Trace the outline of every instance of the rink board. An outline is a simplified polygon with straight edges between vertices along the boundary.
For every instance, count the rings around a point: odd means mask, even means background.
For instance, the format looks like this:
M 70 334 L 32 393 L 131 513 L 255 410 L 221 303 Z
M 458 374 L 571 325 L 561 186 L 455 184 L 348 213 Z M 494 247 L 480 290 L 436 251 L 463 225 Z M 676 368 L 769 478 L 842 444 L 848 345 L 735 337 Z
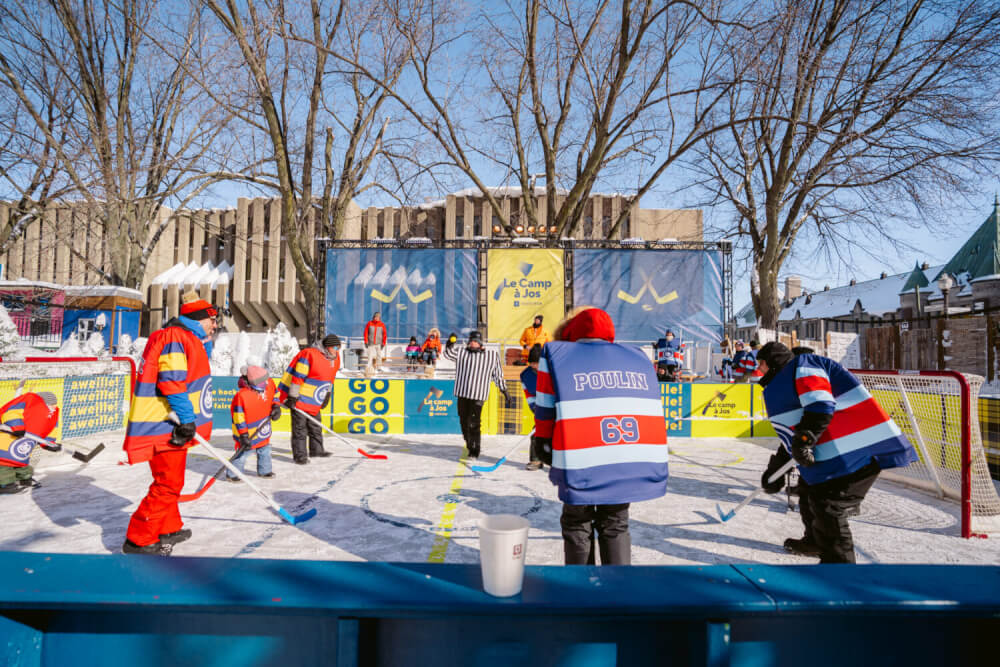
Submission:
M 901 565 L 787 567 L 751 565 L 644 567 L 527 566 L 522 593 L 512 598 L 494 598 L 482 592 L 479 566 L 196 558 L 171 559 L 86 555 L 3 553 L 0 565 L 7 574 L 0 583 L 0 663 L 18 665 L 340 665 L 551 665 L 583 667 L 648 664 L 732 666 L 799 664 L 806 655 L 810 666 L 854 664 L 987 664 L 1000 626 L 1000 567 Z
M 331 406 L 321 412 L 321 420 L 337 432 L 355 434 L 448 434 L 460 431 L 453 380 L 338 378 L 335 382 L 334 395 Z M 660 387 L 668 434 L 683 437 L 773 437 L 774 433 L 766 419 L 761 387 L 750 384 L 714 384 L 662 383 Z M 483 434 L 529 434 L 535 425 L 519 382 L 508 381 L 508 391 L 516 404 L 508 408 L 494 385 L 483 410 Z M 237 377 L 213 377 L 214 396 L 214 429 L 231 429 L 230 405 L 236 390 Z M 273 425 L 276 432 L 290 432 L 290 419 L 286 413 Z

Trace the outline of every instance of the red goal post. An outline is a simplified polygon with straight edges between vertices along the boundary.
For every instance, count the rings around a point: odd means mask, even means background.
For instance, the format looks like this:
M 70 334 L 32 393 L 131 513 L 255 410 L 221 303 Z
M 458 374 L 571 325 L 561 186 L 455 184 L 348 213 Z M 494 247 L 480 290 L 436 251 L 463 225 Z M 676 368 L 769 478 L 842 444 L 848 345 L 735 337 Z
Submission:
M 959 502 L 962 537 L 985 537 L 987 533 L 1000 533 L 1000 497 L 989 472 L 978 419 L 978 399 L 983 380 L 981 376 L 960 373 L 955 371 L 851 370 L 889 414 L 917 450 L 918 461 L 904 468 L 883 471 L 883 477 Z
M 52 392 L 56 397 L 60 410 L 58 427 L 51 435 L 57 439 L 91 448 L 102 442 L 109 449 L 119 448 L 124 439 L 124 432 L 136 379 L 136 365 L 130 357 L 28 357 L 23 360 L 0 360 L 0 406 L 23 392 Z M 42 450 L 36 447 L 31 459 L 34 465 Z

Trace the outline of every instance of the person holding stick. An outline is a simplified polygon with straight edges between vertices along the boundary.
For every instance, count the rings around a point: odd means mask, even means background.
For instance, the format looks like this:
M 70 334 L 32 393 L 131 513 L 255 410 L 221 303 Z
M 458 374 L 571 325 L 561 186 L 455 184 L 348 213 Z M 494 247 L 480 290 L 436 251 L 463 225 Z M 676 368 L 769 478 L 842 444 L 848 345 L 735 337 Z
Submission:
M 324 450 L 322 428 L 317 416 L 332 401 L 334 380 L 340 365 L 339 351 L 341 344 L 337 336 L 331 333 L 313 346 L 303 349 L 291 360 L 281 381 L 274 399 L 275 404 L 284 404 L 291 412 L 292 430 L 291 444 L 294 463 L 301 465 L 309 464 L 310 457 L 327 457 L 332 455 Z M 307 420 L 307 415 L 314 418 Z

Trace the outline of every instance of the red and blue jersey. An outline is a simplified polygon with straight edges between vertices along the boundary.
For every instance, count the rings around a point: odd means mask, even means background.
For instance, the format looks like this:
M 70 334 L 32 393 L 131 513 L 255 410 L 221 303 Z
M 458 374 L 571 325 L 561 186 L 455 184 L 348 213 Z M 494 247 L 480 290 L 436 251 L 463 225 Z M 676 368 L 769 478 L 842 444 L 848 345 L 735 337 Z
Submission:
M 784 446 L 789 449 L 794 430 L 805 412 L 832 414 L 832 421 L 818 440 L 814 450 L 815 464 L 807 467 L 799 465 L 799 472 L 808 484 L 813 485 L 850 474 L 874 461 L 883 469 L 905 466 L 917 460 L 914 449 L 894 422 L 867 390 L 852 374 L 835 361 L 818 355 L 805 354 L 797 356 L 784 367 L 764 389 L 764 398 L 769 418 Z
M 742 377 L 752 374 L 757 367 L 756 356 L 755 352 L 751 350 L 739 350 L 734 354 L 732 362 L 733 364 L 733 374 L 738 377 Z
M 668 454 L 666 428 L 658 381 L 646 355 L 637 348 L 596 340 L 583 342 L 549 342 L 543 349 L 537 377 L 535 413 L 537 437 L 551 438 L 553 453 L 550 480 L 558 487 L 560 501 L 575 505 L 628 503 L 660 497 L 665 494 L 668 471 Z
M 174 411 L 181 421 L 194 421 L 198 435 L 208 440 L 211 436 L 213 413 L 212 381 L 208 355 L 201 339 L 203 334 L 196 322 L 183 318 L 177 318 L 150 336 L 142 355 L 128 422 L 124 447 L 131 464 L 150 460 L 154 453 L 172 448 L 168 443 L 175 424 L 169 416 Z M 179 414 L 180 408 L 171 408 L 171 401 L 180 398 L 191 414 Z M 193 440 L 186 446 L 193 446 Z
M 250 440 L 252 450 L 269 444 L 272 431 L 270 415 L 276 390 L 273 380 L 267 378 L 265 383 L 258 389 L 251 385 L 247 384 L 241 379 L 239 388 L 231 404 L 232 429 L 236 448 L 239 448 L 239 436 L 246 435 Z
M 59 411 L 57 407 L 51 409 L 39 395 L 29 392 L 16 397 L 0 408 L 0 423 L 14 431 L 26 431 L 45 439 L 58 423 Z M 17 437 L 9 433 L 0 432 L 0 465 L 11 467 L 25 467 L 38 440 L 26 436 Z
M 538 373 L 535 369 L 529 366 L 522 371 L 519 378 L 522 386 L 529 409 L 535 414 L 536 398 L 536 389 Z
M 278 386 L 278 397 L 275 402 L 284 402 L 293 383 L 301 386 L 296 407 L 313 416 L 320 414 L 322 405 L 333 390 L 333 382 L 340 365 L 339 355 L 331 362 L 319 348 L 309 347 L 300 351 L 292 360 Z
M 654 346 L 657 364 L 663 366 L 675 366 L 682 365 L 683 359 L 682 347 L 676 338 L 668 341 L 665 337 L 657 340 Z

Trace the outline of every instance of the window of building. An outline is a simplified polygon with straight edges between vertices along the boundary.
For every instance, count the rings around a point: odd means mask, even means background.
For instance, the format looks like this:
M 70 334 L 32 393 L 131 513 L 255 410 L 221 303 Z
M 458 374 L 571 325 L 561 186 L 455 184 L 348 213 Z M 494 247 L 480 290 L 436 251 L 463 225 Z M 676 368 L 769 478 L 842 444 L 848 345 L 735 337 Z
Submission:
M 77 323 L 77 337 L 80 342 L 88 340 L 96 328 L 96 322 L 95 318 L 80 318 Z
M 456 216 L 455 221 L 455 238 L 464 238 L 464 231 L 465 225 L 464 220 L 464 216 Z
M 482 218 L 479 214 L 473 217 L 473 236 L 483 236 L 482 222 Z
M 603 216 L 601 223 L 601 234 L 602 238 L 608 238 L 611 230 L 611 216 Z
M 385 224 L 384 215 L 379 216 L 377 224 L 376 235 L 377 238 L 385 238 Z
M 593 235 L 594 224 L 593 223 L 593 219 L 591 216 L 587 216 L 584 218 L 583 231 L 583 238 L 591 238 Z
M 399 239 L 401 236 L 401 216 L 394 215 L 393 220 L 393 238 Z

